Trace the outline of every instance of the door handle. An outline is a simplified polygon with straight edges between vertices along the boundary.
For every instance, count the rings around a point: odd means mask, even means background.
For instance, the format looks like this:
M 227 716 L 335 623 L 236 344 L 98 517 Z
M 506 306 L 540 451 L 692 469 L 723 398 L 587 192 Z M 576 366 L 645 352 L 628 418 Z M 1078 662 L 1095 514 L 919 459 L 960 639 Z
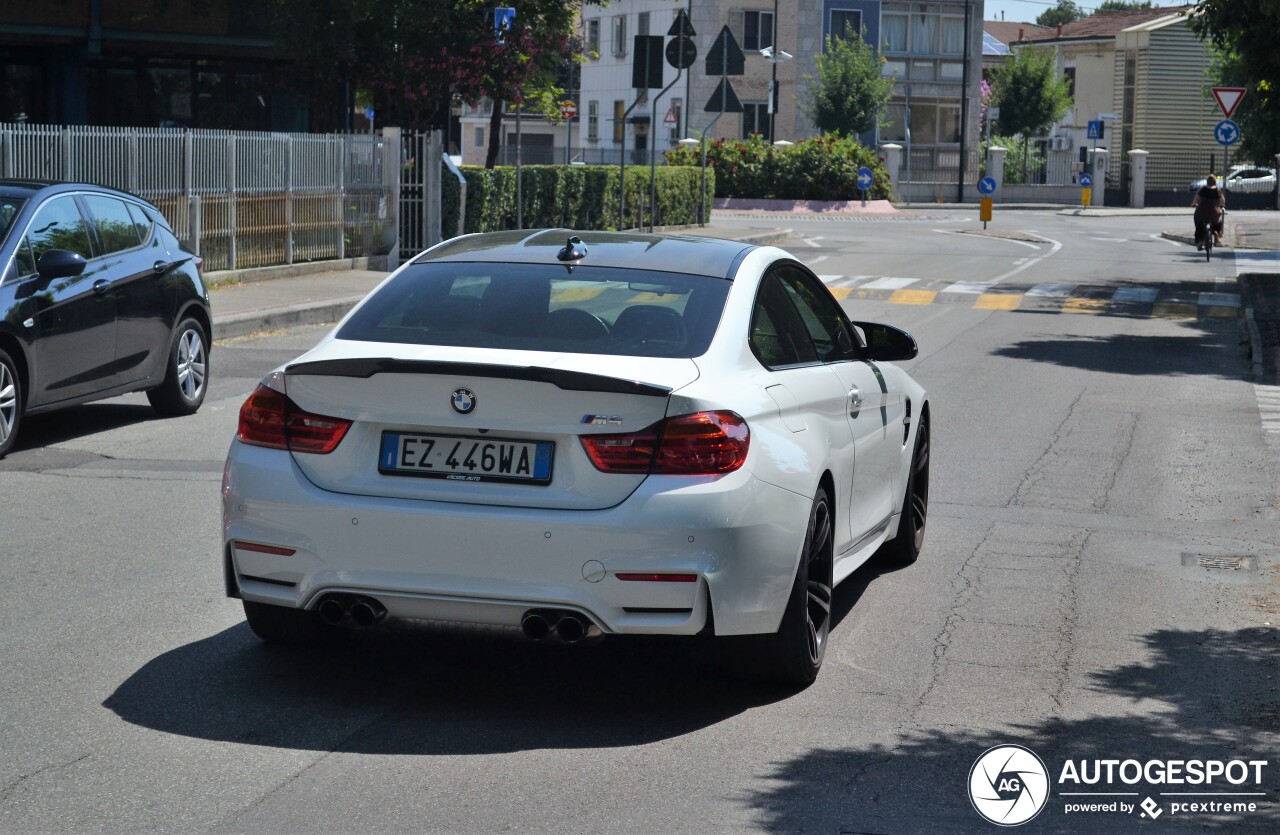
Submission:
M 863 401 L 860 390 L 857 386 L 853 386 L 849 391 L 848 396 L 850 418 L 855 418 L 859 415 L 861 406 Z
M 107 292 L 111 284 L 109 280 L 105 279 L 99 279 L 94 282 L 93 287 L 94 291 L 100 294 Z
M 160 260 L 156 260 L 153 265 L 153 271 L 157 274 L 163 274 L 171 265 L 171 263 Z

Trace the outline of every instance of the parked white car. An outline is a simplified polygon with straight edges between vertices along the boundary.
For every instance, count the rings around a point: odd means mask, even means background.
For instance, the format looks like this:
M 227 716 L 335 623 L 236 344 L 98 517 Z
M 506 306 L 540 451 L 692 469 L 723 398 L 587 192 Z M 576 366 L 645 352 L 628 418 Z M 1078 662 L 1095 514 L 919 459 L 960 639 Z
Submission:
M 1275 169 L 1264 168 L 1248 165 L 1232 166 L 1231 172 L 1225 177 L 1219 177 L 1219 186 L 1229 192 L 1248 193 L 1264 193 L 1274 191 L 1276 187 L 1277 177 Z M 1195 192 L 1206 184 L 1206 179 L 1202 178 L 1191 183 L 1188 191 Z
M 342 628 L 407 617 L 520 627 L 529 638 L 565 641 L 619 634 L 754 636 L 759 671 L 776 680 L 811 683 L 822 662 L 830 627 L 832 588 L 879 551 L 898 564 L 914 562 L 923 542 L 928 503 L 930 411 L 924 389 L 892 362 L 914 358 L 917 344 L 907 333 L 887 325 L 852 322 L 816 276 L 784 250 L 713 239 L 550 230 L 466 236 L 439 245 L 393 273 L 312 350 L 271 373 L 245 402 L 226 466 L 223 493 L 225 579 L 229 596 L 241 598 L 250 627 L 267 641 L 312 641 Z

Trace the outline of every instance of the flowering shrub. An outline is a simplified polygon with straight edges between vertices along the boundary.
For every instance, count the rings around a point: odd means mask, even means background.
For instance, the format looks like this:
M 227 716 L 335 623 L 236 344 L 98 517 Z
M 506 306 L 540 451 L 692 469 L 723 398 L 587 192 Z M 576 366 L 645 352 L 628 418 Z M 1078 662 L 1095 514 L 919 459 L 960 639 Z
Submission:
M 892 189 L 886 170 L 874 150 L 861 145 L 855 139 L 826 134 L 788 146 L 775 147 L 757 134 L 746 140 L 713 140 L 707 144 L 707 164 L 715 173 L 715 197 L 808 200 L 854 200 L 861 196 L 856 183 L 858 169 L 864 165 L 873 171 L 874 184 L 868 199 L 892 199 Z M 668 166 L 701 166 L 701 150 L 700 146 L 682 146 L 666 152 Z

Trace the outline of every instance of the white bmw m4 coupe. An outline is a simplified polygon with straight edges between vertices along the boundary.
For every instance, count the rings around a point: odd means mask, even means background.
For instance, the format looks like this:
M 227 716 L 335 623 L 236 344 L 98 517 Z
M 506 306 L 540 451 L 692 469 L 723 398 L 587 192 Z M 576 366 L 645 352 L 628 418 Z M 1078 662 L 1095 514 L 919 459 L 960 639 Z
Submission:
M 394 272 L 310 351 L 266 376 L 242 408 L 222 487 L 225 582 L 228 595 L 241 599 L 250 628 L 264 640 L 298 644 L 395 617 L 508 626 L 534 639 L 574 642 L 613 634 L 746 636 L 754 671 L 778 682 L 812 683 L 822 663 L 830 629 L 832 589 L 874 554 L 898 563 L 914 562 L 923 543 L 928 501 L 930 409 L 924 389 L 893 363 L 917 355 L 913 337 L 888 325 L 851 321 L 818 278 L 784 250 L 708 238 L 546 230 L 464 236 L 442 243 Z

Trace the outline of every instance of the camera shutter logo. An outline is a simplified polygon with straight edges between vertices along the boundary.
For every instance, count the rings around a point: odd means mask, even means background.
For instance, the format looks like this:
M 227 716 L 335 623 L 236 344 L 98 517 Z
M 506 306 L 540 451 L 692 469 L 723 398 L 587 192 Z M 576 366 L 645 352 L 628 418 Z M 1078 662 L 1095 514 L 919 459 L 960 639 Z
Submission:
M 989 822 L 1003 826 L 1016 826 L 1030 821 L 1042 810 L 1048 799 L 1050 783 L 1046 766 L 1038 756 L 1027 748 L 1017 745 L 1000 745 L 987 750 L 975 762 L 969 774 L 968 790 L 970 799 L 976 811 Z
M 460 414 L 465 415 L 470 414 L 476 407 L 477 403 L 477 399 L 475 395 L 471 390 L 464 388 L 460 388 L 453 391 L 451 397 L 451 404 L 453 409 Z

